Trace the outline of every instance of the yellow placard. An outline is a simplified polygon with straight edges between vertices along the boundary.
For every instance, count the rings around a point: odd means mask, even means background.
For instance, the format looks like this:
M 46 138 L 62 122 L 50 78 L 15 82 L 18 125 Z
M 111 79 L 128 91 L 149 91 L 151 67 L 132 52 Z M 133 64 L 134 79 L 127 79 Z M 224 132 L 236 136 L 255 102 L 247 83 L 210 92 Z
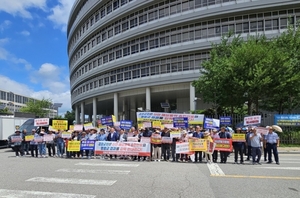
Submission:
M 238 133 L 234 133 L 233 135 L 232 133 L 232 141 L 235 142 L 245 142 L 246 141 L 245 134 Z
M 74 125 L 69 125 L 69 130 L 74 130 Z
M 34 140 L 34 135 L 29 135 L 25 136 L 25 141 L 30 141 Z
M 52 120 L 52 128 L 56 129 L 57 130 L 67 130 L 68 128 L 68 121 L 66 120 Z
M 207 140 L 205 139 L 189 139 L 189 150 L 192 151 L 202 151 L 206 152 L 207 150 Z
M 79 151 L 80 151 L 80 145 L 81 141 L 68 141 L 68 144 L 67 151 L 76 151 L 74 152 Z
M 161 128 L 161 122 L 159 121 L 153 121 L 152 124 L 152 128 Z
M 143 127 L 143 123 L 139 123 L 138 125 L 138 129 L 144 128 Z

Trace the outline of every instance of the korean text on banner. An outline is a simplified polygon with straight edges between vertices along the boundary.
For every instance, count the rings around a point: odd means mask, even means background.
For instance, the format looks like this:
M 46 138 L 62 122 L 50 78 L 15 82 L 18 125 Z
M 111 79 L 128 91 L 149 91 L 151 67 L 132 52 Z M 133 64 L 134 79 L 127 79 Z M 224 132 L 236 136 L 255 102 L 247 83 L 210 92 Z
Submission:
M 261 134 L 266 135 L 269 133 L 269 129 L 264 127 L 256 127 L 255 130 L 256 128 L 256 132 Z
M 149 137 L 141 137 L 141 141 L 139 142 L 144 143 L 150 143 L 151 142 L 151 138 Z
M 170 136 L 172 139 L 175 138 L 180 138 L 181 136 L 181 132 L 179 131 L 172 131 L 171 133 L 170 131 Z
M 68 144 L 67 151 L 76 151 L 74 152 L 79 151 L 80 151 L 81 141 L 68 141 Z
M 12 143 L 17 142 L 21 142 L 22 141 L 22 137 L 20 136 L 11 136 L 11 142 L 14 142 Z
M 256 125 L 261 123 L 261 115 L 254 115 L 256 116 L 252 116 L 244 117 L 244 126 L 252 125 Z
M 216 142 L 215 150 L 222 151 L 226 151 L 231 152 L 232 150 L 232 139 L 229 139 L 221 138 L 219 139 L 214 139 L 215 144 Z
M 132 121 L 130 120 L 121 120 L 120 123 L 120 128 L 125 129 L 130 129 L 132 126 Z
M 204 114 L 184 114 L 174 113 L 156 112 L 137 112 L 137 121 L 160 121 L 164 124 L 169 123 L 173 124 L 173 118 L 176 117 L 187 117 L 188 119 L 188 123 L 191 124 L 203 124 L 204 116 Z
M 161 128 L 161 122 L 159 121 L 153 121 L 152 124 L 152 128 Z
M 204 139 L 189 139 L 189 150 L 192 151 L 205 151 L 203 152 L 207 151 L 207 141 Z
M 150 156 L 150 145 L 149 143 L 131 142 L 115 142 L 101 141 L 97 141 L 95 145 L 95 154 L 102 154 L 117 155 L 121 155 L 140 156 Z
M 172 143 L 172 138 L 170 137 L 162 137 L 161 142 L 161 143 L 170 144 Z
M 130 142 L 138 142 L 138 137 L 136 136 L 134 137 L 127 137 L 127 141 Z
M 29 135 L 25 136 L 25 141 L 30 141 L 34 140 L 34 135 Z
M 93 140 L 87 140 L 85 141 L 81 141 L 80 150 L 94 150 L 95 148 L 95 141 Z
M 233 133 L 232 136 L 232 142 L 245 142 L 246 140 L 246 135 L 242 133 Z
M 162 142 L 162 138 L 160 134 L 152 134 L 151 139 L 151 143 L 154 144 L 161 144 Z
M 44 141 L 44 138 L 41 136 L 38 136 L 34 137 L 34 142 L 35 142 L 39 143 Z
M 53 128 L 57 130 L 67 130 L 68 128 L 68 120 L 52 120 L 52 128 Z
M 83 129 L 83 125 L 77 124 L 75 125 L 74 126 L 74 130 L 77 131 L 82 131 Z
M 211 142 L 208 140 L 207 141 L 207 151 L 206 152 L 210 154 L 212 154 L 214 151 L 216 144 L 217 143 Z
M 110 116 L 109 116 L 101 118 L 101 124 L 104 125 L 109 126 L 113 126 L 114 119 L 112 115 Z
M 300 126 L 300 114 L 290 114 L 292 115 L 287 114 L 277 115 L 278 114 L 274 115 L 274 121 L 275 125 L 284 126 Z
M 189 144 L 188 142 L 184 142 L 182 143 L 176 142 L 176 153 L 179 154 L 188 154 L 190 155 L 194 153 L 195 152 L 190 151 L 189 148 Z
M 94 128 L 92 123 L 91 122 L 89 123 L 85 123 L 84 125 L 84 129 L 87 130 Z
M 232 124 L 232 117 L 230 116 L 221 116 L 220 119 L 220 125 L 226 125 L 227 126 Z
M 63 132 L 61 135 L 61 136 L 63 139 L 67 139 L 71 138 L 71 133 L 67 132 Z
M 53 141 L 53 136 L 49 134 L 48 135 L 44 135 L 44 137 L 43 135 L 44 141 L 49 142 L 49 141 Z
M 219 119 L 205 118 L 204 121 L 204 128 L 207 129 L 218 129 L 220 126 L 220 121 Z
M 34 126 L 48 126 L 49 124 L 49 118 L 38 118 L 34 119 Z
M 183 128 L 188 128 L 188 118 L 186 117 L 173 117 L 173 125 L 174 127 Z

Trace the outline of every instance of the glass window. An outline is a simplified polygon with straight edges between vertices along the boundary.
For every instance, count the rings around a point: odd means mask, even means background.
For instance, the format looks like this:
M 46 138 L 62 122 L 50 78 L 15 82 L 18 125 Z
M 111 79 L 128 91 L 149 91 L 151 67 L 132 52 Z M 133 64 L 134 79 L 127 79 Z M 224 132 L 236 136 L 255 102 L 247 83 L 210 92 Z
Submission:
M 116 75 L 112 75 L 111 77 L 110 75 L 110 83 L 116 83 Z
M 141 77 L 144 77 L 149 76 L 149 68 L 148 67 L 146 68 L 142 68 L 141 71 Z
M 249 33 L 249 22 L 244 22 L 243 25 L 243 33 Z
M 273 26 L 273 30 L 274 30 L 277 29 L 275 30 L 279 29 L 279 26 L 278 19 L 273 19 L 272 22 Z
M 133 69 L 132 74 L 133 79 L 138 78 L 140 78 L 140 69 L 136 69 L 138 70 L 134 70 Z
M 104 80 L 104 85 L 108 85 L 109 83 L 109 77 L 105 77 Z
M 124 73 L 125 77 L 125 80 L 130 80 L 131 78 L 131 71 L 126 72 Z
M 117 74 L 117 82 L 123 81 L 123 73 L 119 74 Z
M 145 42 L 140 43 L 140 51 L 143 51 L 148 50 L 148 41 L 143 41 Z
M 254 21 L 250 22 L 250 29 L 251 27 L 250 31 L 253 32 L 257 32 L 257 21 Z
M 159 74 L 159 66 L 152 66 L 150 69 L 151 75 L 155 75 Z
M 287 28 L 288 24 L 288 22 L 287 18 L 280 18 L 280 29 L 283 29 Z

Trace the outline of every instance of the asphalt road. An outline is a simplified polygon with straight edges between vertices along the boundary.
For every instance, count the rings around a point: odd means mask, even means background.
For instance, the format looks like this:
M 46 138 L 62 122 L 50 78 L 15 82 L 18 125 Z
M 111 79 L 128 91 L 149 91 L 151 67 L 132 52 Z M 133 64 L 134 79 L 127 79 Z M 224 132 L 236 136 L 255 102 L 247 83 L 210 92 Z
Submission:
M 0 185 L 0 197 L 11 198 L 18 198 L 23 197 L 27 198 L 44 197 L 75 198 L 86 198 L 101 197 L 110 198 L 114 197 L 121 198 L 130 197 L 147 198 L 164 197 L 162 198 L 207 197 L 225 198 L 234 197 L 253 197 L 258 198 L 262 197 L 266 198 L 271 197 L 300 198 L 300 154 L 280 154 L 280 165 L 272 164 L 252 165 L 248 164 L 242 165 L 231 164 L 234 158 L 230 157 L 227 164 L 207 164 L 160 162 L 136 162 L 120 160 L 112 160 L 94 159 L 90 160 L 84 159 L 37 158 L 26 157 L 20 158 L 14 157 L 14 153 L 7 149 L 2 149 L 0 152 L 0 166 L 1 170 Z

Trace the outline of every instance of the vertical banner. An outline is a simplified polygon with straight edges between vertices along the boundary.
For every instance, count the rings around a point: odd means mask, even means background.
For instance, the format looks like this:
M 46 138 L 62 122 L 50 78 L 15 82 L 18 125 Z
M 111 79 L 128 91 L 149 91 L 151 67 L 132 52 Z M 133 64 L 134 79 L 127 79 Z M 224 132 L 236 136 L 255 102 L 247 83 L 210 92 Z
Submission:
M 173 126 L 177 128 L 188 128 L 188 118 L 186 117 L 173 117 Z

